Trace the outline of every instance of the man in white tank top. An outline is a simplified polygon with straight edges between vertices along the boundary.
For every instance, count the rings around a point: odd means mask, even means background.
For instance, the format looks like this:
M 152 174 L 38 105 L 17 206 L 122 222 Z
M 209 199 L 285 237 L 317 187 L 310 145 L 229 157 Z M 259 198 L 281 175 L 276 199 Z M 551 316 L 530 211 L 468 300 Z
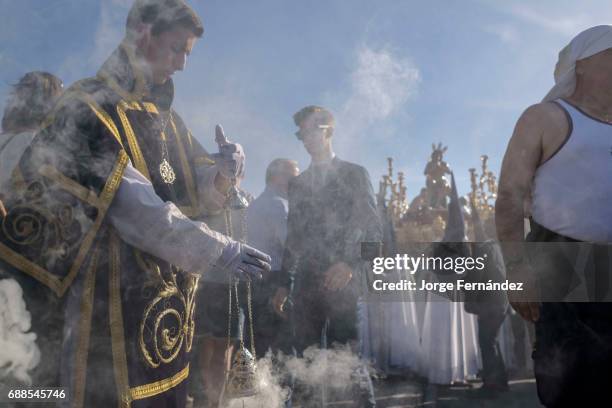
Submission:
M 555 72 L 555 85 L 543 101 L 528 108 L 518 120 L 503 161 L 496 210 L 498 235 L 503 245 L 508 279 L 524 283 L 523 292 L 508 292 L 513 308 L 524 318 L 536 323 L 536 343 L 533 355 L 535 372 L 540 400 L 548 407 L 593 406 L 606 395 L 612 380 L 612 303 L 579 303 L 539 302 L 544 298 L 554 296 L 558 301 L 567 290 L 576 262 L 576 255 L 560 249 L 535 253 L 529 260 L 523 249 L 523 236 L 524 201 L 531 199 L 531 231 L 527 241 L 566 242 L 589 242 L 589 261 L 595 274 L 609 278 L 610 258 L 610 243 L 612 239 L 612 26 L 597 26 L 582 32 L 561 51 Z M 610 290 L 598 280 L 590 289 L 589 298 L 597 300 L 601 290 Z

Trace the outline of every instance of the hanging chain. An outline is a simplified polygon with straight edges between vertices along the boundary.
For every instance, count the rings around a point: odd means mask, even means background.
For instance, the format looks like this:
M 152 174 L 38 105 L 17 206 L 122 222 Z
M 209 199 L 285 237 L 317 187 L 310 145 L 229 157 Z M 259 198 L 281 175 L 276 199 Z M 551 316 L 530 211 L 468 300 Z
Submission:
M 251 286 L 251 282 L 249 279 L 247 282 L 247 300 L 248 304 L 247 304 L 249 319 L 250 336 L 251 344 L 251 352 L 255 360 L 257 359 L 254 338 L 254 329 L 253 320 L 252 307 Z
M 247 307 L 249 322 L 249 328 L 250 334 L 251 352 L 256 361 L 256 353 L 254 337 L 254 323 L 252 309 L 252 296 L 251 281 L 249 278 L 247 281 Z M 241 242 L 246 243 L 248 235 L 247 226 L 248 226 L 247 222 L 246 209 L 241 209 L 242 238 Z
M 239 299 L 239 284 L 237 280 L 235 280 L 233 286 L 234 286 L 236 301 L 236 307 L 237 311 L 240 310 Z M 239 327 L 239 333 L 240 349 L 244 348 L 244 332 L 242 327 Z
M 232 276 L 231 272 L 228 276 L 228 297 L 229 301 L 228 318 L 228 325 L 227 346 L 227 350 L 229 350 L 231 344 L 232 308 Z M 226 235 L 231 237 L 232 233 L 231 228 L 231 215 L 228 208 L 224 210 L 225 221 L 225 225 Z
M 247 309 L 249 328 L 250 345 L 252 355 L 256 360 L 256 354 L 254 336 L 254 322 L 253 317 L 251 280 L 249 278 L 246 283 L 247 287 Z M 232 308 L 232 289 L 234 289 L 235 294 L 236 310 L 239 310 L 239 295 L 238 288 L 239 284 L 238 280 L 232 280 L 231 274 L 229 278 L 228 289 L 229 304 L 228 313 L 228 348 L 231 342 L 231 330 Z M 231 211 L 229 208 L 224 209 L 226 235 L 233 239 L 234 236 L 233 225 Z M 247 235 L 246 209 L 240 209 L 241 227 L 241 232 L 240 237 L 238 237 L 239 242 L 246 243 Z M 244 335 L 243 330 L 241 327 L 239 340 L 241 347 L 244 347 Z
M 231 345 L 231 332 L 232 310 L 232 292 L 231 288 L 232 288 L 231 276 L 230 276 L 228 284 L 228 289 L 229 287 L 228 294 L 229 301 L 228 314 L 228 323 L 227 344 L 227 349 L 229 349 Z

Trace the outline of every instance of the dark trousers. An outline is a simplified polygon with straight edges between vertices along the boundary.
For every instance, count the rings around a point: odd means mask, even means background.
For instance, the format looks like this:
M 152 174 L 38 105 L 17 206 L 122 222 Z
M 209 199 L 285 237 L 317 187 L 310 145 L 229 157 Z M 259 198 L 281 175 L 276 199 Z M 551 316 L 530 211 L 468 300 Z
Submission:
M 497 310 L 490 312 L 484 311 L 478 315 L 478 336 L 482 359 L 483 368 L 482 369 L 482 378 L 485 385 L 492 385 L 506 387 L 508 379 L 506 369 L 499 346 L 498 338 L 499 330 L 505 318 L 505 314 Z
M 271 279 L 267 279 L 264 275 L 264 280 L 253 282 L 252 286 L 253 290 L 253 312 L 255 341 L 255 347 L 258 358 L 262 357 L 270 350 L 274 353 L 281 350 L 285 354 L 291 354 L 292 342 L 289 322 L 277 315 L 272 304 L 272 300 L 278 288 L 278 284 Z M 273 271 L 268 275 L 275 275 L 281 273 L 277 271 Z
M 341 291 L 333 293 L 327 292 L 319 286 L 322 279 L 316 283 L 312 282 L 308 285 L 297 286 L 298 290 L 292 296 L 294 302 L 293 323 L 297 353 L 301 357 L 305 349 L 313 345 L 317 345 L 321 347 L 331 347 L 334 343 L 341 344 L 356 344 L 358 339 L 357 312 L 357 297 L 354 295 L 355 291 L 350 286 Z M 372 382 L 368 370 L 364 365 L 351 374 L 353 385 L 351 389 L 352 399 L 355 407 L 376 407 Z M 305 407 L 317 407 L 322 406 L 323 394 L 322 390 L 309 390 L 304 393 L 304 397 L 300 404 Z M 329 390 L 330 396 L 334 390 Z
M 542 404 L 550 408 L 586 406 L 602 406 L 600 402 L 607 400 L 612 382 L 612 303 L 583 302 L 579 303 L 543 302 L 539 320 L 535 323 L 536 333 L 536 343 L 533 355 L 538 394 Z M 542 276 L 551 279 L 555 271 L 561 280 L 566 280 L 573 275 L 575 259 L 569 252 L 554 248 L 544 252 L 540 251 L 532 257 L 532 262 L 540 266 L 536 271 L 541 282 L 540 286 L 546 289 L 550 286 L 550 281 L 542 281 Z M 594 267 L 593 276 L 605 277 L 605 273 L 609 267 L 609 249 L 604 246 L 593 245 L 591 256 Z M 570 238 L 563 237 L 532 222 L 532 231 L 528 237 L 528 241 L 565 242 L 573 242 Z M 591 295 L 598 296 L 599 289 L 595 286 L 589 285 Z M 561 285 L 550 289 L 558 291 L 570 285 L 563 281 Z M 540 269 L 545 269 L 547 264 L 555 269 L 548 273 L 540 273 Z
M 514 339 L 514 344 L 513 351 L 515 356 L 516 368 L 519 373 L 524 373 L 527 367 L 527 359 L 531 357 L 531 345 L 533 345 L 535 334 L 535 329 L 532 323 L 525 320 L 517 313 L 510 316 L 511 322 L 512 332 Z

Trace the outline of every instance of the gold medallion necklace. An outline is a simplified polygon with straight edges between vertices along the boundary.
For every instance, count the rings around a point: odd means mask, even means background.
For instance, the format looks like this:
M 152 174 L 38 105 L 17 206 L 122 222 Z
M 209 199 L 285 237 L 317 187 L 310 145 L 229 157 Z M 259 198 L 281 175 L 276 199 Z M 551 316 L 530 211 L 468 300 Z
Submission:
M 172 185 L 176 179 L 176 175 L 173 168 L 170 163 L 167 143 L 165 133 L 166 128 L 171 119 L 172 112 L 170 110 L 165 121 L 160 111 L 159 115 L 161 124 L 160 129 L 160 141 L 161 161 L 158 167 L 159 173 L 162 179 L 165 184 Z M 142 109 L 155 124 L 157 122 L 153 116 L 146 109 L 142 103 L 139 103 Z
M 161 144 L 162 156 L 162 160 L 159 165 L 159 169 L 160 175 L 164 183 L 170 185 L 174 183 L 176 176 L 174 170 L 168 161 L 169 157 L 167 145 L 164 132 L 162 130 L 161 137 L 162 142 Z

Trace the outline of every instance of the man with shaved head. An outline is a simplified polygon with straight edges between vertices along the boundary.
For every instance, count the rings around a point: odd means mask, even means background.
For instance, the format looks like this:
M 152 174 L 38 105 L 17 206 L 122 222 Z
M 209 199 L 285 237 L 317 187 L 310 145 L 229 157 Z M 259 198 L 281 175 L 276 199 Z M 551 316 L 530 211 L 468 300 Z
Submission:
M 284 158 L 276 158 L 268 165 L 265 176 L 265 189 L 250 205 L 247 211 L 248 240 L 249 244 L 262 250 L 272 257 L 271 272 L 265 274 L 263 279 L 253 285 L 254 290 L 253 299 L 254 312 L 258 319 L 255 328 L 256 347 L 257 355 L 262 356 L 270 349 L 281 349 L 287 352 L 286 334 L 281 331 L 287 328 L 282 319 L 275 313 L 274 306 L 280 303 L 273 301 L 273 296 L 279 284 L 282 257 L 287 236 L 288 198 L 289 184 L 299 173 L 297 161 Z

